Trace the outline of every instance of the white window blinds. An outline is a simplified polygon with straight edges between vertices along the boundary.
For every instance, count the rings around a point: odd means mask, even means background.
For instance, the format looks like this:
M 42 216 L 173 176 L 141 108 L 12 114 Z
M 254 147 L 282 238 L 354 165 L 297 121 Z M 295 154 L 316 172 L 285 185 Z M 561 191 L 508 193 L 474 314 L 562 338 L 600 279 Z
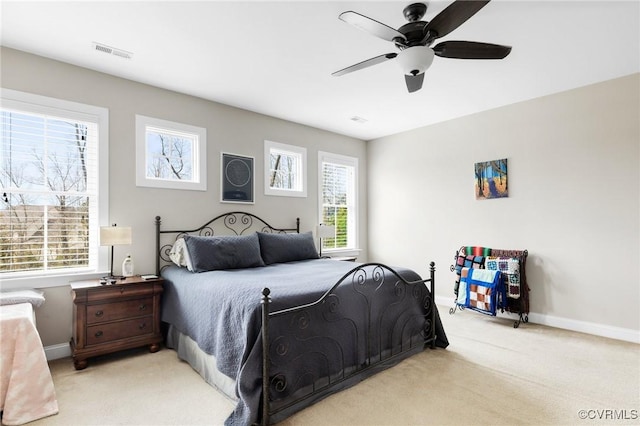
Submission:
M 3 102 L 1 113 L 2 136 L 0 143 L 0 184 L 2 195 L 0 202 L 0 274 L 33 271 L 49 272 L 70 269 L 97 268 L 98 190 L 98 119 L 78 119 L 78 114 L 69 113 L 67 117 L 38 112 L 44 108 L 34 108 L 28 111 L 7 107 L 8 102 Z
M 321 187 L 321 220 L 324 225 L 333 225 L 336 229 L 335 238 L 328 238 L 322 239 L 323 250 L 356 248 L 356 184 L 355 186 L 357 164 L 356 159 L 347 157 L 337 157 L 324 153 L 320 153 Z

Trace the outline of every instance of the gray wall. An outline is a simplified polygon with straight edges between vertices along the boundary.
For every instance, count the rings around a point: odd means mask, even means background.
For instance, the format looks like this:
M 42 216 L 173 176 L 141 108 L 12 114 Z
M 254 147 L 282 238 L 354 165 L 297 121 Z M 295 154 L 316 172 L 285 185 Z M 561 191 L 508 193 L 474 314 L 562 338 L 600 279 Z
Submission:
M 637 341 L 640 328 L 639 306 L 640 164 L 640 75 L 636 74 L 610 81 L 520 103 L 372 141 L 368 144 L 369 230 L 369 260 L 406 265 L 426 274 L 428 261 L 434 260 L 437 265 L 438 294 L 442 301 L 453 298 L 453 273 L 449 271 L 455 250 L 462 245 L 481 245 L 498 248 L 530 250 L 527 272 L 530 283 L 532 317 L 538 322 Z M 477 201 L 474 196 L 474 162 L 508 158 L 509 198 Z
M 319 150 L 357 157 L 359 161 L 359 240 L 362 251 L 359 258 L 366 259 L 367 238 L 366 142 L 355 139 L 119 78 L 11 49 L 1 48 L 1 87 L 67 100 L 109 108 L 110 160 L 110 221 L 133 229 L 133 246 L 115 248 L 114 272 L 119 272 L 122 259 L 129 253 L 135 261 L 135 273 L 153 273 L 155 268 L 154 239 L 154 216 L 161 215 L 165 226 L 172 228 L 199 226 L 217 214 L 233 210 L 249 211 L 269 221 L 273 226 L 284 227 L 295 226 L 295 217 L 300 217 L 302 231 L 314 230 L 318 220 L 317 154 Z M 135 187 L 135 114 L 144 115 L 207 128 L 208 183 L 206 192 Z M 308 196 L 304 198 L 265 196 L 263 178 L 263 143 L 265 139 L 307 148 L 308 180 Z M 44 345 L 67 344 L 71 334 L 72 305 L 69 286 L 53 287 L 44 278 L 40 287 L 45 288 L 46 304 L 37 310 L 37 323 Z M 220 151 L 255 157 L 255 205 L 220 203 Z
M 640 79 L 639 74 L 489 111 L 369 142 L 369 143 L 114 77 L 2 47 L 1 64 L 2 87 L 110 108 L 110 221 L 132 226 L 134 242 L 130 249 L 116 250 L 116 261 L 130 251 L 140 273 L 154 270 L 153 217 L 161 214 L 166 225 L 199 224 L 214 214 L 241 207 L 284 226 L 299 215 L 304 231 L 313 229 L 317 216 L 317 150 L 324 150 L 360 158 L 360 258 L 411 267 L 426 275 L 429 260 L 437 263 L 438 299 L 448 302 L 452 295 L 452 273 L 448 270 L 456 248 L 465 244 L 529 250 L 528 274 L 531 287 L 532 321 L 632 340 L 638 338 L 639 322 L 640 149 Z M 151 189 L 135 187 L 135 113 L 208 128 L 208 190 L 204 192 Z M 263 139 L 308 147 L 308 198 L 302 199 L 263 196 L 262 186 Z M 219 203 L 219 157 L 220 150 L 256 157 L 256 204 L 252 206 Z M 72 306 L 68 286 L 53 287 L 45 280 L 41 281 L 48 301 L 37 312 L 38 327 L 45 346 L 66 345 L 70 337 Z M 509 162 L 509 199 L 475 201 L 473 190 L 473 163 L 507 157 Z

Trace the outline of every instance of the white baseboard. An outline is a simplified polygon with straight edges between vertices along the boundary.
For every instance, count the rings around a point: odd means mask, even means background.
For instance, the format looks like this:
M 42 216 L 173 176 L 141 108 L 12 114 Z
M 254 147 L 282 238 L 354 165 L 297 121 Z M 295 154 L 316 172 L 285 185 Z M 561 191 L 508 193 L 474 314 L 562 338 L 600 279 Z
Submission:
M 44 348 L 46 359 L 49 361 L 62 358 L 69 357 L 71 356 L 71 351 L 69 343 L 60 343 L 62 344 L 51 345 Z
M 628 329 L 601 324 L 553 316 L 531 312 L 528 314 L 529 322 L 578 332 L 640 344 L 640 330 Z M 454 307 L 454 297 L 448 297 L 436 296 L 436 304 L 441 306 Z M 498 316 L 510 318 L 512 317 L 517 319 L 517 315 L 506 314 L 498 314 Z

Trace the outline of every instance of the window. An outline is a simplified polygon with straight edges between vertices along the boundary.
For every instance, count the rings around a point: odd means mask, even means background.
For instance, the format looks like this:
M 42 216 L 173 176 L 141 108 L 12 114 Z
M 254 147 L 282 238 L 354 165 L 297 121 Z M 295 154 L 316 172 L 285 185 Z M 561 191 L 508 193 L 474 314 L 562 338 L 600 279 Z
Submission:
M 273 195 L 299 197 L 307 197 L 306 176 L 306 150 L 305 148 L 268 141 L 265 141 L 265 195 Z
M 321 207 L 320 218 L 323 225 L 334 225 L 336 229 L 335 238 L 322 238 L 322 249 L 327 251 L 357 249 L 357 237 L 356 233 L 357 219 L 356 207 L 357 203 L 357 174 L 358 162 L 356 158 L 323 152 L 319 152 L 319 180 L 320 186 L 319 190 L 320 198 L 319 203 Z
M 136 186 L 176 189 L 199 190 L 206 191 L 206 129 L 199 127 L 138 115 L 136 115 Z
M 95 272 L 106 267 L 106 256 L 99 258 L 98 230 L 101 223 L 107 221 L 108 179 L 107 171 L 108 159 L 108 113 L 106 109 L 3 89 L 2 93 L 0 155 L 0 275 L 3 279 L 68 273 Z

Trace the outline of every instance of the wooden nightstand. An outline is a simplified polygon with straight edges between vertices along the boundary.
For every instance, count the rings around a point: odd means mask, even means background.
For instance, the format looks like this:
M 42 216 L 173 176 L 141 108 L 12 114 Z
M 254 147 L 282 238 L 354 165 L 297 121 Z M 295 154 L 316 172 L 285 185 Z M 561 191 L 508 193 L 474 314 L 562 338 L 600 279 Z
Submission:
M 70 343 L 75 369 L 80 370 L 88 366 L 88 358 L 130 348 L 149 345 L 150 352 L 157 352 L 163 339 L 160 330 L 160 302 L 163 289 L 163 278 L 144 280 L 138 276 L 117 280 L 116 284 L 101 285 L 99 279 L 70 282 L 74 304 L 73 335 Z

